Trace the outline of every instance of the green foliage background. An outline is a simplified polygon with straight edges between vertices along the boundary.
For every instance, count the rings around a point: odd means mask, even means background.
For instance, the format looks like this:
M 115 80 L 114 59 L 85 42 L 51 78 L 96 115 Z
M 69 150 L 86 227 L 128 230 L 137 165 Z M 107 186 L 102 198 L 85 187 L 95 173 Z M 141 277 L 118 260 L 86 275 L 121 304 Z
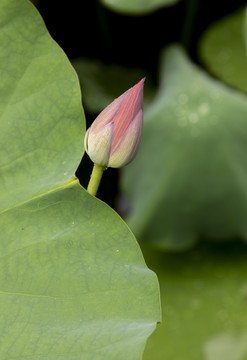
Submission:
M 196 33 L 205 2 L 186 1 L 187 11 L 182 17 L 182 36 L 174 44 L 168 37 L 166 46 L 162 45 L 166 38 L 163 30 L 160 35 L 160 45 L 157 75 L 151 72 L 150 82 L 150 68 L 146 69 L 147 82 L 145 88 L 146 95 L 153 95 L 145 100 L 143 137 L 139 153 L 135 161 L 121 170 L 118 210 L 123 215 L 139 241 L 148 265 L 158 274 L 161 290 L 163 321 L 148 341 L 144 359 L 195 360 L 245 360 L 247 356 L 247 307 L 246 303 L 247 289 L 246 207 L 247 181 L 246 164 L 247 143 L 246 52 L 247 25 L 245 8 L 235 4 L 235 8 L 224 12 L 213 5 L 210 12 L 215 13 L 215 19 L 200 32 Z M 114 80 L 124 74 L 124 81 L 118 80 L 119 94 L 127 87 L 126 79 L 134 83 L 133 71 L 139 75 L 141 70 L 119 69 L 119 75 L 115 75 L 116 66 L 98 61 L 91 70 L 85 57 L 73 61 L 85 93 L 85 104 L 93 114 L 96 110 L 89 98 L 92 87 L 100 92 L 100 98 L 110 102 L 116 95 L 116 84 Z M 128 14 L 134 15 L 127 1 L 119 2 L 101 2 L 113 11 L 127 13 L 126 8 L 120 9 L 120 4 L 128 7 Z M 174 7 L 174 23 L 178 26 L 182 2 Z M 173 14 L 171 10 L 163 8 L 157 12 L 157 19 Z M 101 85 L 104 74 L 108 79 L 106 86 Z M 97 112 L 106 105 L 98 102 Z M 154 15 L 146 16 L 147 25 Z M 148 52 L 152 45 L 146 41 Z M 154 59 L 155 53 L 149 56 Z M 143 15 L 142 10 L 137 15 Z
M 121 0 L 95 0 L 83 5 L 80 10 L 66 5 L 64 22 L 61 13 L 63 3 L 58 7 L 42 0 L 35 2 L 51 33 L 68 55 L 79 76 L 88 125 L 105 106 L 142 77 L 146 76 L 144 103 L 144 132 L 139 154 L 132 164 L 119 171 L 107 170 L 98 196 L 113 206 L 134 232 L 149 267 L 156 272 L 160 284 L 163 321 L 149 339 L 143 356 L 143 360 L 247 360 L 247 249 L 246 245 L 247 179 L 246 157 L 247 131 L 246 67 L 247 21 L 245 3 L 240 1 L 217 4 L 209 1 Z M 0 325 L 1 329 L 0 354 L 4 360 L 17 358 L 30 359 L 141 359 L 146 340 L 161 317 L 157 278 L 147 267 L 133 235 L 121 218 L 103 202 L 88 195 L 74 176 L 75 172 L 85 187 L 92 167 L 86 156 L 76 172 L 77 167 L 83 154 L 84 117 L 81 105 L 78 80 L 66 56 L 50 37 L 35 9 L 25 0 L 2 0 L 0 4 L 1 130 L 1 253 L 0 298 L 1 306 Z M 73 21 L 67 26 L 72 13 Z

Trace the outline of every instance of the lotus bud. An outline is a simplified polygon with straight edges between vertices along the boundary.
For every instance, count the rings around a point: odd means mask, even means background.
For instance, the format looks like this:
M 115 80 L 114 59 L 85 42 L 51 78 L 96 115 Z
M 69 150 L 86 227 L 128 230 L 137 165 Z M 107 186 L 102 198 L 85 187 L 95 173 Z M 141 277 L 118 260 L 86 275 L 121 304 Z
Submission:
M 86 133 L 84 145 L 87 153 L 94 163 L 103 167 L 111 167 L 116 168 L 124 166 L 134 159 L 137 153 L 141 139 L 143 123 L 143 96 L 144 78 L 134 86 L 128 90 L 110 104 L 100 113 Z

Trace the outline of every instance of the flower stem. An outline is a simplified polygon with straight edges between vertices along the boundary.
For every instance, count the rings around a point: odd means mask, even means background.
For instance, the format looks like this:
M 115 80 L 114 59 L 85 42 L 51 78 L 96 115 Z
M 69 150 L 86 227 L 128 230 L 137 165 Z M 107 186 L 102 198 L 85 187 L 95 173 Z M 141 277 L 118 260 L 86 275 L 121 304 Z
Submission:
M 89 183 L 87 189 L 88 193 L 94 196 L 96 196 L 100 183 L 105 167 L 95 164 L 94 164 Z

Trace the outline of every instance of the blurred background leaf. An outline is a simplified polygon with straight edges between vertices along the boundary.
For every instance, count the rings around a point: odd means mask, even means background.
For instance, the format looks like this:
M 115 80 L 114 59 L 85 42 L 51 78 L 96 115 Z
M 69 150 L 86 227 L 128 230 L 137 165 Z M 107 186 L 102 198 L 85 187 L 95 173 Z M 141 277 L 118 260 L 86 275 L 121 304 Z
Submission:
M 162 360 L 166 359 L 173 360 L 247 360 L 247 354 L 247 253 L 246 245 L 237 241 L 235 242 L 213 243 L 204 243 L 190 251 L 171 254 L 159 252 L 148 245 L 143 245 L 142 249 L 147 263 L 157 274 L 160 282 L 163 317 L 163 323 L 159 325 L 148 341 L 143 360 Z
M 203 236 L 218 239 L 242 236 L 246 241 L 247 229 L 246 221 L 247 213 L 247 168 L 246 164 L 247 140 L 247 105 L 246 96 L 225 86 L 211 78 L 191 63 L 179 47 L 173 46 L 168 48 L 161 58 L 160 85 L 157 95 L 145 115 L 143 138 L 139 152 L 134 162 L 123 169 L 123 188 L 130 202 L 130 213 L 126 220 L 139 240 L 151 242 L 160 248 L 173 250 L 186 248 L 195 243 L 199 236 Z
M 234 359 L 239 360 L 243 360 L 247 358 L 247 332 L 241 332 L 243 333 L 236 332 L 235 334 L 231 334 L 227 331 L 226 333 L 220 334 L 211 339 L 208 343 L 205 348 L 206 360 L 212 360 L 221 359 L 230 360 Z
M 245 45 L 245 49 L 247 49 L 247 6 L 244 11 L 243 26 L 244 37 Z
M 247 40 L 247 19 L 245 10 L 241 9 L 235 13 L 231 14 L 215 23 L 206 31 L 202 38 L 200 45 L 200 55 L 203 62 L 206 65 L 210 72 L 228 84 L 241 90 L 247 92 Z
M 103 5 L 107 6 L 110 10 L 129 15 L 145 15 L 166 6 L 170 6 L 175 4 L 180 0 L 99 0 L 101 1 Z

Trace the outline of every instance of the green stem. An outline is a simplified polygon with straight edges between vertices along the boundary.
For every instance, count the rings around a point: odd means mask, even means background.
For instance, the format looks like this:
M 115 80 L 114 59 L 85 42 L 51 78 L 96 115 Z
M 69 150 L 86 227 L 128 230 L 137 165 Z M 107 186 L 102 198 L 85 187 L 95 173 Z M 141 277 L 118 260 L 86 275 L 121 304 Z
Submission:
M 96 196 L 100 183 L 105 167 L 99 166 L 101 165 L 94 164 L 94 166 L 91 175 L 87 190 L 90 195 Z

